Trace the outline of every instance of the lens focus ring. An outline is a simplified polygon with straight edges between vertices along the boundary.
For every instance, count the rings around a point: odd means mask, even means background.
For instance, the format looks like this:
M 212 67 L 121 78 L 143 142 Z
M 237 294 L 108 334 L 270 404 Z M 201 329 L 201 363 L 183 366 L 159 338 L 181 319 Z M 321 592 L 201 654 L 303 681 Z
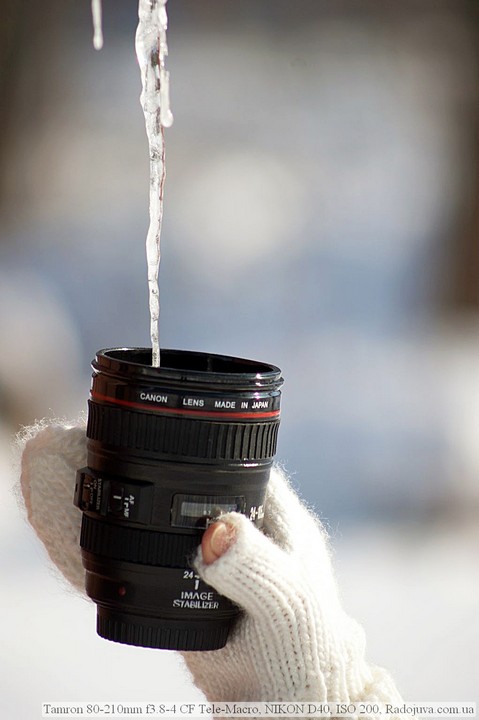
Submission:
M 106 405 L 102 405 L 90 400 L 87 430 L 87 438 L 124 450 L 154 453 L 157 458 L 169 458 L 178 456 L 206 461 L 263 460 L 274 457 L 276 450 L 279 420 L 245 423 L 219 422 L 138 412 L 133 410 Z
M 82 520 L 80 543 L 82 549 L 95 555 L 128 562 L 157 566 L 184 568 L 187 564 L 188 559 L 200 544 L 200 538 L 196 536 L 145 530 L 126 526 L 113 525 L 84 514 Z

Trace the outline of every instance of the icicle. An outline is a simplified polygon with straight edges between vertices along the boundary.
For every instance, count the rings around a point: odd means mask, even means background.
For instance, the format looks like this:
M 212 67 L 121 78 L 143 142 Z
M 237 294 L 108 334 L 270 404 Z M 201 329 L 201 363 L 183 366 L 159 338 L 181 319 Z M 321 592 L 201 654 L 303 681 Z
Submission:
M 92 0 L 91 5 L 93 24 L 94 33 L 93 38 L 93 45 L 96 50 L 101 50 L 103 46 L 102 18 L 102 0 Z
M 158 367 L 160 363 L 159 328 L 159 296 L 158 277 L 160 258 L 160 242 L 163 212 L 163 194 L 166 175 L 164 136 L 164 127 L 171 126 L 173 119 L 169 102 L 169 75 L 165 68 L 165 58 L 168 53 L 166 34 L 167 24 L 166 0 L 139 0 L 139 22 L 136 34 L 136 51 L 141 71 L 142 89 L 140 100 L 144 112 L 146 129 L 149 145 L 150 167 L 150 201 L 149 205 L 150 223 L 146 243 L 148 275 L 151 341 L 152 345 L 152 365 Z

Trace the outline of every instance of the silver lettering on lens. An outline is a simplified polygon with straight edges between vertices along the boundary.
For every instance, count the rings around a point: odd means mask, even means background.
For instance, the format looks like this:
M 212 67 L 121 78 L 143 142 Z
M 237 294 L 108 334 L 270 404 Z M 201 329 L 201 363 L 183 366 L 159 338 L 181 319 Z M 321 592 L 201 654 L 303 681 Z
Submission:
M 202 591 L 203 592 L 193 591 L 182 591 L 180 597 L 173 600 L 172 605 L 173 607 L 184 608 L 189 608 L 211 610 L 219 608 L 219 602 L 214 599 L 214 593 Z
M 141 392 L 140 395 L 140 399 L 158 403 L 167 403 L 168 401 L 168 396 L 166 395 L 162 395 L 153 393 Z
M 189 397 L 184 397 L 182 401 L 183 406 L 194 407 L 204 407 L 205 403 L 204 399 L 193 398 Z
M 93 485 L 97 492 L 96 500 L 96 504 L 95 508 L 97 512 L 99 511 L 101 506 L 102 494 L 103 482 L 102 478 L 97 478 Z
M 253 522 L 257 520 L 262 520 L 264 517 L 264 507 L 265 506 L 261 505 L 258 507 L 255 506 L 251 507 L 249 515 L 249 519 L 253 521 Z

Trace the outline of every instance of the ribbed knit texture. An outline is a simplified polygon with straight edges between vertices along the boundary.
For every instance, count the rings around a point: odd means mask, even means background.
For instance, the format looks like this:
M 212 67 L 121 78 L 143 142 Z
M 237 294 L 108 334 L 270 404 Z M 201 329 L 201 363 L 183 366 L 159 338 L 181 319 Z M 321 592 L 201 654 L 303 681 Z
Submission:
M 332 568 L 328 539 L 319 520 L 303 506 L 282 473 L 274 468 L 268 487 L 263 535 L 243 516 L 232 512 L 221 519 L 233 527 L 237 539 L 223 556 L 210 565 L 204 564 L 200 548 L 194 566 L 205 581 L 244 609 L 224 650 L 182 653 L 195 682 L 209 700 L 360 701 L 403 702 L 387 671 L 368 664 L 365 657 L 365 640 L 362 628 L 346 615 L 341 605 Z M 84 577 L 79 546 L 81 514 L 72 504 L 76 470 L 86 464 L 85 427 L 79 425 L 71 427 L 58 423 L 30 431 L 22 457 L 21 487 L 30 522 L 56 565 L 75 587 L 84 590 Z
M 68 581 L 78 589 L 84 592 L 85 580 L 85 572 L 82 565 L 79 544 L 81 521 L 81 512 L 72 504 L 77 470 L 86 464 L 86 444 L 85 427 L 80 425 L 72 426 L 58 423 L 45 426 L 41 424 L 37 433 L 34 427 L 22 435 L 27 438 L 21 464 L 21 488 L 28 514 L 28 519 L 46 548 L 50 557 Z
M 233 700 L 334 701 L 345 702 L 368 701 L 401 703 L 401 697 L 387 672 L 366 662 L 364 633 L 361 627 L 345 613 L 341 605 L 333 572 L 327 535 L 319 520 L 304 507 L 281 472 L 276 468 L 272 473 L 267 492 L 264 534 L 260 532 L 242 515 L 230 513 L 221 518 L 235 529 L 236 541 L 224 555 L 210 565 L 204 564 L 200 548 L 195 564 L 197 571 L 205 581 L 240 605 L 245 611 L 224 649 L 197 655 L 187 652 L 182 654 L 196 682 L 210 700 Z

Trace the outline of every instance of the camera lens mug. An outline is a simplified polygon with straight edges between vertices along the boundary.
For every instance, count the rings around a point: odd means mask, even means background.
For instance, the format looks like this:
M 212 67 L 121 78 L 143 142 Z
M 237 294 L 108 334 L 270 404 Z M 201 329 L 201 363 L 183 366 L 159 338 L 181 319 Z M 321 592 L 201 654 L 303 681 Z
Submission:
M 92 363 L 93 373 L 87 425 L 87 466 L 77 471 L 74 504 L 83 512 L 80 542 L 87 592 L 97 605 L 97 634 L 109 640 L 139 646 L 179 650 L 213 650 L 223 647 L 240 609 L 201 580 L 189 564 L 205 530 L 221 513 L 235 511 L 244 514 L 260 529 L 263 522 L 265 493 L 276 448 L 280 414 L 281 371 L 273 365 L 229 356 L 166 349 L 161 351 L 162 367 L 151 366 L 151 348 L 120 348 L 99 351 Z

